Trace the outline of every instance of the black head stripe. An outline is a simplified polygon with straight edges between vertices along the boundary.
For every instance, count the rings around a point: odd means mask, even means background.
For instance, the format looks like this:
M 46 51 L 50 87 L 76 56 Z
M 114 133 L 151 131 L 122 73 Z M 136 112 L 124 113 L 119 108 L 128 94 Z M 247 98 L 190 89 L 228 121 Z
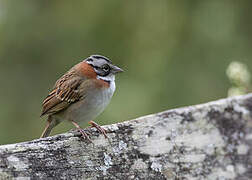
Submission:
M 99 69 L 101 68 L 92 64 L 88 64 L 90 65 L 94 68 L 98 70 Z
M 96 73 L 99 75 L 104 77 L 105 76 L 109 75 L 110 73 L 110 71 L 105 72 L 101 67 L 96 66 L 92 64 L 88 64 L 90 65 L 94 68 Z
M 91 57 L 95 58 L 96 59 L 102 59 L 109 63 L 112 63 L 109 59 L 103 56 L 99 55 L 92 55 Z
M 93 62 L 93 59 L 91 58 L 87 58 L 86 61 L 91 62 Z

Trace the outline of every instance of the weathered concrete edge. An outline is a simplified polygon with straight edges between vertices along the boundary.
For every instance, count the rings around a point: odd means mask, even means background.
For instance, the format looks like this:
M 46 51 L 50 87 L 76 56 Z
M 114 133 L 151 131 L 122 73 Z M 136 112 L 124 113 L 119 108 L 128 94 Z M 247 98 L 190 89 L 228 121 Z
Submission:
M 175 112 L 181 113 L 183 112 L 184 113 L 197 110 L 197 109 L 201 109 L 205 107 L 218 106 L 227 105 L 234 101 L 239 101 L 244 102 L 244 100 L 248 100 L 251 99 L 251 101 L 252 101 L 252 93 L 249 93 L 249 94 L 231 97 L 219 99 L 220 100 L 215 100 L 205 103 L 203 103 L 195 105 L 191 105 L 172 109 L 152 114 L 142 116 L 131 120 L 127 120 L 122 122 L 101 126 L 109 132 L 113 132 L 117 130 L 118 129 L 117 125 L 122 125 L 137 124 L 142 122 L 140 121 L 144 121 L 147 118 L 149 118 L 153 116 L 167 114 Z M 59 134 L 45 138 L 36 139 L 29 141 L 22 142 L 10 144 L 2 145 L 0 145 L 0 149 L 9 149 L 13 148 L 18 145 L 20 145 L 26 143 L 30 144 L 42 141 L 52 140 L 56 140 L 56 141 L 60 138 L 66 138 L 75 137 L 76 135 L 77 134 L 70 131 L 65 133 Z M 251 102 L 251 112 L 252 114 L 252 102 Z M 95 131 L 97 130 L 93 129 L 91 130 Z
M 115 124 L 104 126 L 108 131 L 108 135 L 123 135 L 127 133 L 128 137 L 116 136 L 112 136 L 112 148 L 116 147 L 118 143 L 123 142 L 127 147 L 128 154 L 133 154 L 131 150 L 134 150 L 134 145 L 138 148 L 135 152 L 134 161 L 134 165 L 127 164 L 127 169 L 141 165 L 142 168 L 140 176 L 146 175 L 162 179 L 165 176 L 173 179 L 185 177 L 189 178 L 196 177 L 200 179 L 208 177 L 219 177 L 220 172 L 227 178 L 231 179 L 236 178 L 252 177 L 251 170 L 251 161 L 245 162 L 244 160 L 250 158 L 252 144 L 248 143 L 241 138 L 232 137 L 239 132 L 247 133 L 251 134 L 251 124 L 246 131 L 247 119 L 250 123 L 252 119 L 252 94 L 229 98 L 198 105 L 190 106 L 166 111 Z M 30 162 L 23 159 L 35 152 L 35 160 L 37 161 L 37 155 L 42 154 L 42 162 L 47 161 L 57 161 L 61 163 L 62 158 L 76 155 L 71 150 L 81 149 L 80 153 L 91 160 L 93 156 L 98 154 L 97 151 L 89 146 L 84 142 L 79 142 L 78 134 L 70 132 L 51 137 L 20 143 L 0 146 L 0 156 L 2 152 L 3 157 L 7 157 L 7 162 L 12 164 L 8 168 L 3 169 L 3 173 L 8 172 L 16 177 L 31 177 L 35 178 L 40 177 L 41 170 L 37 170 L 38 164 L 29 164 Z M 204 155 L 206 153 L 204 149 L 199 147 L 196 151 L 192 149 L 187 151 L 188 155 L 180 152 L 186 146 L 178 144 L 177 148 L 173 143 L 179 143 L 183 134 L 177 134 L 175 139 L 164 142 L 169 145 L 167 150 L 156 153 L 152 151 L 150 141 L 153 143 L 161 136 L 155 133 L 164 130 L 166 131 L 165 137 L 169 136 L 172 131 L 171 127 L 168 127 L 178 121 L 183 130 L 188 125 L 192 125 L 197 130 L 201 129 L 194 123 L 203 122 L 210 124 L 203 124 L 202 128 L 210 127 L 209 136 L 213 135 L 223 143 L 215 146 L 220 149 L 229 145 L 236 146 L 230 152 L 226 151 L 216 156 L 209 157 Z M 118 169 L 114 166 L 110 166 L 111 158 L 108 164 L 106 157 L 114 158 L 118 158 L 114 153 L 110 154 L 110 148 L 107 148 L 103 137 L 93 130 L 96 147 L 100 147 L 99 152 L 106 153 L 106 156 L 102 154 L 99 158 L 104 159 L 104 163 L 99 163 L 98 168 L 104 168 L 108 178 L 113 174 L 115 179 L 119 175 L 113 173 Z M 216 160 L 222 163 L 214 167 L 215 164 L 211 164 L 211 168 L 218 171 L 208 172 L 208 168 L 203 167 L 199 170 L 204 174 L 196 174 L 198 168 L 191 168 L 189 173 L 183 170 L 190 162 L 184 163 L 183 158 L 193 157 L 193 162 L 197 159 L 196 165 L 203 164 L 204 157 L 208 157 L 207 160 L 214 163 Z M 75 164 L 71 164 L 71 173 L 65 174 L 66 178 L 74 172 L 76 176 L 89 171 L 90 166 L 84 162 L 81 164 L 84 169 L 80 172 L 75 170 Z M 48 169 L 48 165 L 44 166 L 43 174 L 48 176 L 53 172 L 59 176 L 62 172 L 55 163 L 54 169 Z M 243 163 L 244 167 L 249 168 L 245 171 L 241 168 L 242 173 L 236 174 L 232 171 L 237 167 L 231 164 Z M 97 177 L 103 177 L 103 173 L 97 174 L 97 167 L 92 167 L 92 173 L 84 177 L 94 177 L 94 172 Z M 236 152 L 237 144 L 246 149 L 246 157 Z M 231 158 L 227 159 L 230 165 L 223 164 L 222 159 L 227 153 Z M 63 156 L 57 157 L 58 153 L 62 153 L 62 150 L 68 148 L 69 151 Z M 197 137 L 192 139 L 184 139 L 183 142 L 188 142 L 199 137 L 204 135 L 199 133 Z M 56 158 L 47 159 L 47 153 L 56 155 Z M 61 142 L 69 142 L 71 146 L 64 146 Z M 28 167 L 33 170 L 31 174 L 26 173 Z M 167 167 L 164 162 L 172 162 Z M 193 146 L 197 147 L 198 142 L 194 142 Z M 56 147 L 61 151 L 52 151 Z M 212 133 L 221 131 L 225 134 Z M 175 163 L 173 156 L 179 161 Z M 134 175 L 133 169 L 129 174 Z M 119 153 L 126 153 L 125 149 Z M 70 162 L 68 158 L 65 164 Z M 122 173 L 126 169 L 120 169 Z M 144 141 L 140 140 L 145 136 Z M 231 127 L 226 127 L 226 125 L 231 125 Z M 1 161 L 0 163 L 0 173 L 1 171 Z M 125 175 L 121 174 L 120 178 Z M 133 158 L 129 155 L 128 158 Z M 33 176 L 35 171 L 36 176 Z M 13 167 L 18 169 L 12 169 Z

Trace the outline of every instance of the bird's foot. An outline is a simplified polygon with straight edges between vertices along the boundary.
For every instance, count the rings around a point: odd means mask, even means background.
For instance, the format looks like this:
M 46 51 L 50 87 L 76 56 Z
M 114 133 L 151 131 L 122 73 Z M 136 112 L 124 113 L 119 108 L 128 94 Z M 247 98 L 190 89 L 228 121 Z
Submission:
M 76 129 L 81 133 L 81 134 L 83 138 L 88 140 L 88 141 L 92 143 L 92 141 L 89 137 L 90 133 L 86 133 L 83 129 L 79 128 Z
M 106 130 L 99 125 L 93 121 L 89 121 L 88 123 L 92 126 L 90 127 L 95 127 L 100 133 L 104 135 L 105 138 L 108 138 Z
M 81 134 L 83 138 L 88 140 L 89 142 L 93 143 L 89 137 L 90 133 L 86 133 L 75 121 L 71 121 L 72 123 Z

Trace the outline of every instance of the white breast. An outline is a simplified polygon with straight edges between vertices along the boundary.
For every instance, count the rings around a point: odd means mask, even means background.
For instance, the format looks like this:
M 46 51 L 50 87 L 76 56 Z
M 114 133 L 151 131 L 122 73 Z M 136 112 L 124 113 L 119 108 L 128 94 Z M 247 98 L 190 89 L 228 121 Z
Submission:
M 98 115 L 99 114 L 106 108 L 106 107 L 109 103 L 113 95 L 116 88 L 115 83 L 115 77 L 112 73 L 111 75 L 104 77 L 102 77 L 98 76 L 97 79 L 101 79 L 107 81 L 111 82 L 110 83 L 110 84 L 109 88 L 104 88 L 101 92 L 99 89 L 99 92 L 98 92 L 96 97 L 93 98 L 96 99 L 94 103 L 96 102 L 97 106 L 97 111 L 99 111 Z
M 115 89 L 115 83 L 114 81 L 110 83 L 110 87 L 103 90 L 102 90 L 95 95 L 95 97 L 93 97 L 91 101 L 92 101 L 94 105 L 95 103 L 94 111 L 94 115 L 95 113 L 97 117 L 101 112 L 103 112 L 105 108 L 106 108 L 110 101 L 114 93 Z
M 79 101 L 69 106 L 64 112 L 59 114 L 61 119 L 69 120 L 73 120 L 77 122 L 87 122 L 95 119 L 99 114 L 103 112 L 106 107 L 109 103 L 113 95 L 116 88 L 114 78 L 113 76 L 112 81 L 110 81 L 110 86 L 109 88 L 105 88 L 93 90 L 91 92 L 87 93 L 85 99 Z
M 103 90 L 99 90 L 91 95 L 88 96 L 86 100 L 87 104 L 85 103 L 81 109 L 83 109 L 82 114 L 81 112 L 79 119 L 76 121 L 87 121 L 94 120 L 97 116 L 101 114 L 110 102 L 115 90 L 115 83 L 114 81 L 110 83 L 110 87 L 108 88 L 104 88 Z

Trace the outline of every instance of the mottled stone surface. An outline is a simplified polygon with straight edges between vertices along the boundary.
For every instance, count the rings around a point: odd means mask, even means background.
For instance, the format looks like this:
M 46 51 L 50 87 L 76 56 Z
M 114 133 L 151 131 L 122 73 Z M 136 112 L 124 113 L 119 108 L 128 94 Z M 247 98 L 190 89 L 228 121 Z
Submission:
M 122 179 L 212 179 L 226 180 L 229 179 L 252 179 L 252 94 L 247 95 L 231 98 L 194 106 L 171 110 L 143 117 L 133 120 L 121 123 L 110 125 L 103 127 L 108 130 L 109 141 L 93 129 L 90 132 L 92 135 L 93 144 L 82 140 L 77 132 L 71 132 L 47 138 L 22 143 L 0 146 L 0 179 Z

